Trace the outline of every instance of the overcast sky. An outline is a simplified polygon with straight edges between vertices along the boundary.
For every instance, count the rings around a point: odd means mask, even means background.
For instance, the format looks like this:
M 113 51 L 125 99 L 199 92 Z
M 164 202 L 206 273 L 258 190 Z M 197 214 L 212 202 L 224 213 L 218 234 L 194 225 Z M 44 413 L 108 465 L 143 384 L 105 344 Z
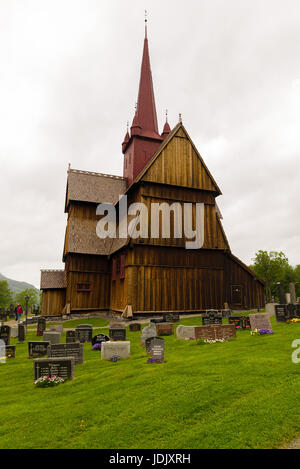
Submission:
M 181 112 L 184 124 L 223 193 L 217 200 L 223 216 L 223 224 L 233 253 L 249 264 L 257 250 L 283 250 L 292 265 L 300 264 L 300 214 L 299 210 L 300 174 L 300 0 L 189 0 L 185 1 L 111 0 L 0 0 L 0 151 L 1 173 L 0 196 L 1 205 L 0 272 L 9 277 L 30 282 L 39 287 L 40 268 L 62 268 L 62 255 L 66 222 L 64 206 L 68 162 L 73 168 L 122 175 L 121 143 L 125 133 L 127 120 L 132 121 L 138 86 L 144 34 L 144 9 L 148 9 L 148 31 L 150 54 L 159 124 L 162 129 L 166 107 L 171 127 L 175 126 Z

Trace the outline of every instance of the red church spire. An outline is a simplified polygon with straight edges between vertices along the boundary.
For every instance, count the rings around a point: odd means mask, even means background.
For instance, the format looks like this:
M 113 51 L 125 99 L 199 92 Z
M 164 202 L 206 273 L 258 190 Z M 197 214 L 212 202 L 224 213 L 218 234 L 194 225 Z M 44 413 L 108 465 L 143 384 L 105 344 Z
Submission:
M 152 77 L 149 54 L 147 31 L 147 22 L 145 28 L 145 35 L 140 80 L 136 115 L 138 123 L 142 130 L 143 135 L 156 138 L 158 135 L 158 129 L 157 118 L 154 94 Z
M 154 94 L 152 76 L 150 64 L 147 30 L 147 18 L 145 18 L 145 34 L 139 88 L 138 99 L 131 128 L 131 133 L 130 137 L 126 135 L 122 145 L 122 151 L 124 154 L 124 164 L 123 175 L 127 178 L 129 186 L 133 182 L 157 150 L 166 136 L 160 136 L 158 129 L 157 118 Z

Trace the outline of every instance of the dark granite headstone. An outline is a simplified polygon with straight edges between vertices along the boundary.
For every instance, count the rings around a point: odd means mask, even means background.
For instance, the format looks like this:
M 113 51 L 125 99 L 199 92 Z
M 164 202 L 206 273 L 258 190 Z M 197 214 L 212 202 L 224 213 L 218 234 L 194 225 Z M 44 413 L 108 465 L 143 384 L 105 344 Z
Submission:
M 66 380 L 70 379 L 70 380 L 74 379 L 75 361 L 75 357 L 63 357 L 61 358 L 39 358 L 34 360 L 34 380 L 44 376 L 55 376 L 60 377 Z
M 3 340 L 5 344 L 5 345 L 9 345 L 10 337 L 10 326 L 6 326 L 4 325 L 0 327 L 0 340 Z
M 141 329 L 141 324 L 139 323 L 133 323 L 129 325 L 129 329 L 131 332 L 136 331 L 140 331 Z
M 222 318 L 229 318 L 229 315 L 230 317 L 232 311 L 229 309 L 223 309 L 222 311 L 221 309 Z
M 37 328 L 37 336 L 42 336 L 44 332 L 46 329 L 46 319 L 44 317 L 40 317 L 39 319 L 38 317 Z
M 76 331 L 74 330 L 70 330 L 66 332 L 66 343 L 73 343 L 78 341 Z
M 6 322 L 7 320 L 7 315 L 5 311 L 1 311 L 0 314 L 0 321 Z
M 289 319 L 290 319 L 288 310 L 286 304 L 282 304 L 278 305 L 275 305 L 275 309 L 276 321 L 279 322 L 285 322 Z
M 96 345 L 94 344 L 110 341 L 110 339 L 107 335 L 103 334 L 101 334 L 101 333 L 93 337 L 92 341 L 92 345 Z
M 180 317 L 178 313 L 167 313 L 163 314 L 163 321 L 166 322 L 178 322 L 180 321 Z
M 151 353 L 151 347 L 152 339 L 153 341 L 155 337 L 150 337 L 146 339 L 145 340 L 145 346 L 146 352 L 147 354 Z
M 156 360 L 157 362 L 162 363 L 164 362 L 164 339 L 157 337 L 155 337 L 151 339 L 150 350 L 151 358 Z
M 79 342 L 92 342 L 93 332 L 93 328 L 91 327 L 86 327 L 78 326 L 76 329 L 76 336 L 78 341 L 79 339 Z
M 222 324 L 222 315 L 220 312 L 219 314 L 217 310 L 207 310 L 205 314 L 202 315 L 202 325 L 218 324 Z
M 159 323 L 163 323 L 164 321 L 164 319 L 162 318 L 151 318 L 150 321 L 150 323 L 158 324 Z
M 246 329 L 250 327 L 250 323 L 249 316 L 229 316 L 228 319 L 228 323 L 230 324 L 234 324 L 236 328 L 239 328 Z
M 126 341 L 126 328 L 110 328 L 109 331 L 109 336 L 112 342 L 113 341 Z
M 48 341 L 29 341 L 28 344 L 28 358 L 38 358 L 43 357 L 47 355 L 47 348 L 50 344 L 50 342 Z
M 277 285 L 277 292 L 279 300 L 279 303 L 282 305 L 286 304 L 286 299 L 284 290 L 283 286 L 281 282 L 278 282 Z
M 25 325 L 19 323 L 18 326 L 18 341 L 19 343 L 23 343 L 25 340 L 26 336 L 26 332 Z
M 14 345 L 7 345 L 5 348 L 5 354 L 6 358 L 15 358 L 16 356 L 16 346 Z
M 47 349 L 47 354 L 48 358 L 65 357 L 74 357 L 75 359 L 75 364 L 82 364 L 84 361 L 84 348 L 83 350 L 84 345 L 82 343 L 76 342 L 75 343 L 57 344 L 50 344 Z

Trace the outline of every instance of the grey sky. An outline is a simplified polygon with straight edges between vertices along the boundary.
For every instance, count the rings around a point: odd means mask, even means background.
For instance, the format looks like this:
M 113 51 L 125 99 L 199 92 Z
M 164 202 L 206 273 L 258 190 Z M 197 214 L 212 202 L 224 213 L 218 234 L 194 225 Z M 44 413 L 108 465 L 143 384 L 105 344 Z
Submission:
M 122 175 L 121 143 L 125 133 L 127 119 L 131 122 L 137 94 L 144 33 L 144 8 L 148 10 L 149 46 L 159 124 L 162 129 L 166 107 L 171 128 L 178 122 L 178 112 L 182 113 L 184 124 L 223 193 L 217 200 L 224 218 L 223 223 L 233 253 L 249 264 L 257 249 L 284 250 L 293 266 L 300 263 L 300 226 L 299 203 L 300 159 L 300 7 L 299 0 L 191 0 L 183 1 L 58 0 L 0 0 L 0 148 L 1 178 L 0 191 L 1 209 L 0 272 L 7 276 L 39 285 L 40 268 L 60 268 L 66 222 L 64 207 L 67 165 L 70 161 L 72 168 Z

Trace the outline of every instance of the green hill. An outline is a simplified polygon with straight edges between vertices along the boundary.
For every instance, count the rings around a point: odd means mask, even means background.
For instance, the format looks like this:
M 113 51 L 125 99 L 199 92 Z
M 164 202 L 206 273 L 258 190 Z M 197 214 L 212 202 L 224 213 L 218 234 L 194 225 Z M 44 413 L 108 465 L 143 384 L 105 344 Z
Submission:
M 10 279 L 6 277 L 0 273 L 0 281 L 2 280 L 6 280 L 8 283 L 10 290 L 13 292 L 14 296 L 18 293 L 28 288 L 31 288 L 37 291 L 37 293 L 40 293 L 40 291 L 34 286 L 26 282 L 23 282 Z

